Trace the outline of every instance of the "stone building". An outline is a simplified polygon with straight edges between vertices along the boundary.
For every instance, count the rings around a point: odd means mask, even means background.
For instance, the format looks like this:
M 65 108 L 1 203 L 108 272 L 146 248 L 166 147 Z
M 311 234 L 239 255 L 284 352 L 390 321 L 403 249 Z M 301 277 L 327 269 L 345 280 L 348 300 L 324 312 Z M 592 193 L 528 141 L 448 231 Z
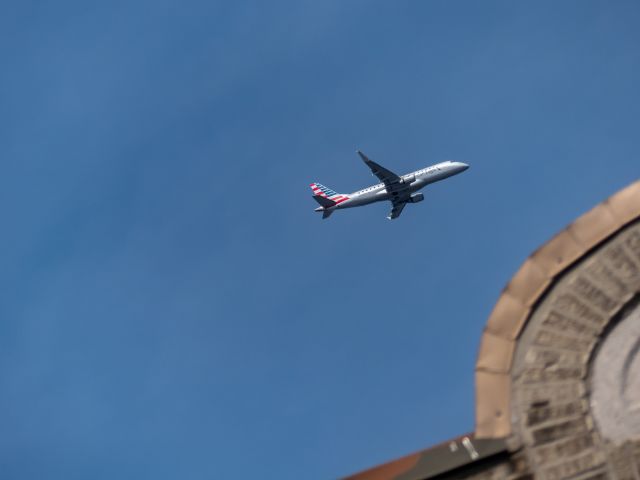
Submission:
M 536 251 L 528 258 L 502 292 L 488 320 L 482 336 L 476 367 L 476 421 L 475 432 L 349 477 L 350 480 L 506 479 L 640 480 L 640 181 L 624 189 L 582 216 Z

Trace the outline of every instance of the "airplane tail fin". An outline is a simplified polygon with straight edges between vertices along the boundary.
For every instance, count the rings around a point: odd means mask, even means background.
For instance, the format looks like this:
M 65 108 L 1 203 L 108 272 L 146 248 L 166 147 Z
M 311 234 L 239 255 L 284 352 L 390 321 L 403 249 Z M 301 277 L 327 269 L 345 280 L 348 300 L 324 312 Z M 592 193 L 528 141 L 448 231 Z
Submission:
M 333 212 L 335 206 L 349 199 L 348 195 L 336 193 L 336 192 L 318 183 L 312 183 L 310 186 L 313 192 L 313 197 L 321 206 L 314 211 L 323 212 L 323 219 L 328 218 Z
M 340 203 L 344 201 L 349 199 L 349 195 L 338 193 L 331 189 L 321 184 L 317 183 L 313 183 L 309 185 L 312 190 L 315 198 L 317 196 L 327 198 L 331 200 L 336 203 Z
M 337 192 L 336 192 L 329 188 L 325 186 L 318 183 L 311 183 L 310 186 L 314 194 L 314 195 L 318 195 L 324 197 L 330 198 L 334 197 L 338 195 Z

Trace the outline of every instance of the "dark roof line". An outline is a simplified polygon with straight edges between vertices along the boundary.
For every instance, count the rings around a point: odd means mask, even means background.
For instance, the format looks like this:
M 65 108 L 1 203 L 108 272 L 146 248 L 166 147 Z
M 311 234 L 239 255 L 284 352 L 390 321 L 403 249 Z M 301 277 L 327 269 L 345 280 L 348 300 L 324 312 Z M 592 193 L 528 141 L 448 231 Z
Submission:
M 505 439 L 476 439 L 473 434 L 467 434 L 439 444 L 432 447 L 344 478 L 344 480 L 427 480 L 442 474 L 507 451 L 507 445 Z

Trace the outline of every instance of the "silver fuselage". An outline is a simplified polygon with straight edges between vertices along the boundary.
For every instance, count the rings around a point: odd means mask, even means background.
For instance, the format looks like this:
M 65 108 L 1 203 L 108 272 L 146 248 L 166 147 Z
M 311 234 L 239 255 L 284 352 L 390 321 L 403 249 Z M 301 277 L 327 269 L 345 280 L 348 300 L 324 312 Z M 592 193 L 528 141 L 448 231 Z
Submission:
M 409 194 L 413 193 L 423 188 L 427 185 L 444 179 L 465 171 L 469 166 L 460 162 L 446 161 L 410 173 L 400 177 L 408 184 L 405 192 Z M 384 183 L 379 183 L 347 195 L 349 199 L 329 209 L 342 209 L 356 207 L 386 200 L 393 200 L 392 195 L 388 193 Z

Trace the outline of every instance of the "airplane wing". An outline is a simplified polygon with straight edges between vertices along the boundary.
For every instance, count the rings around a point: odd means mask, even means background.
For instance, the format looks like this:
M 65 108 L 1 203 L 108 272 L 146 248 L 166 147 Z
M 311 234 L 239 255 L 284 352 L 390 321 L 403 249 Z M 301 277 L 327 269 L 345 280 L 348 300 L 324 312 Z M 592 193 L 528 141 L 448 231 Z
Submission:
M 357 150 L 358 154 L 371 170 L 373 174 L 379 178 L 384 184 L 388 193 L 391 194 L 390 200 L 393 206 L 391 211 L 387 217 L 389 219 L 394 219 L 399 217 L 409 199 L 408 186 L 401 177 L 371 160 L 365 155 L 361 151 Z
M 398 218 L 402 212 L 407 202 L 405 201 L 393 201 L 393 206 L 391 211 L 387 217 L 387 218 L 391 220 L 392 219 Z
M 380 179 L 384 183 L 386 187 L 394 189 L 401 185 L 401 179 L 399 176 L 371 160 L 365 155 L 361 151 L 357 150 L 358 155 L 360 156 L 367 166 L 371 169 L 372 173 Z

